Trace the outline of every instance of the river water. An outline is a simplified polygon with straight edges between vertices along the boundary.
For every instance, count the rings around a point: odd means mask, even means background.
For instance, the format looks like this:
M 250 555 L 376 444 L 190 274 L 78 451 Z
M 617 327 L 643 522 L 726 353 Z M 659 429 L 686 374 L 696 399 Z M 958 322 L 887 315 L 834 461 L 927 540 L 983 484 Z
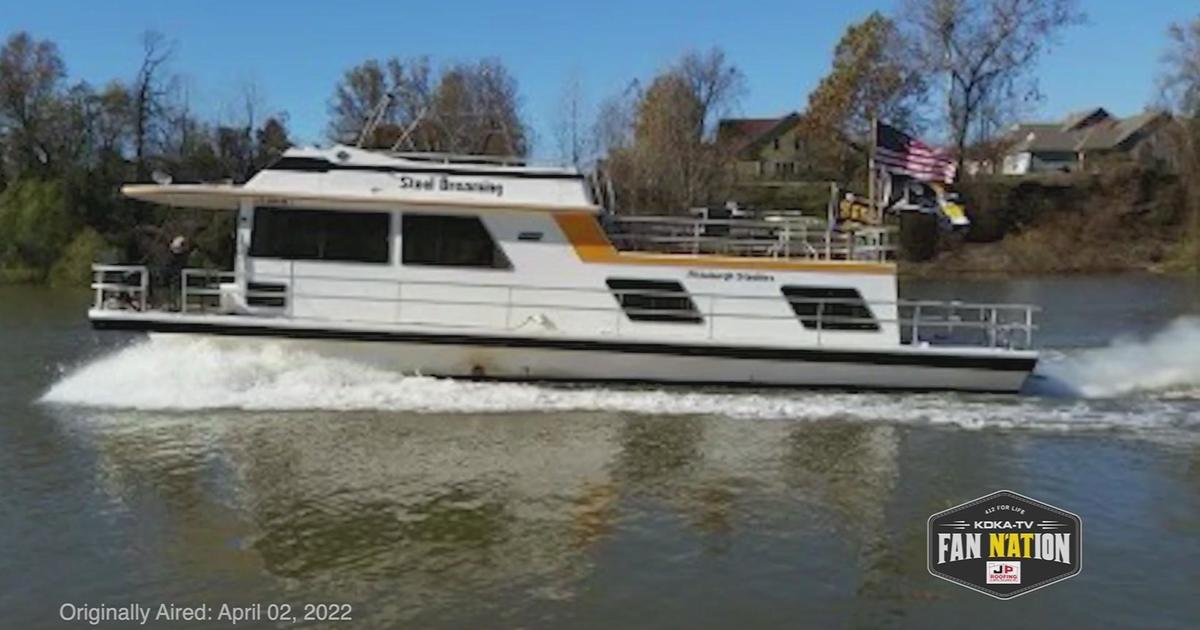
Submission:
M 905 295 L 1038 303 L 1045 307 L 1039 344 L 1046 352 L 1038 376 L 1021 396 L 556 388 L 510 384 L 471 384 L 393 375 L 285 352 L 221 350 L 201 342 L 91 332 L 85 323 L 86 293 L 0 287 L 0 628 L 91 627 L 60 620 L 62 606 L 197 605 L 348 604 L 353 621 L 301 623 L 297 627 L 410 628 L 921 628 L 1003 623 L 1018 627 L 1196 628 L 1200 618 L 1200 287 L 1195 280 L 1123 276 L 907 283 Z M 1010 489 L 1072 511 L 1084 519 L 1083 573 L 1013 601 L 1001 602 L 934 578 L 926 572 L 924 527 L 930 514 L 998 489 Z M 179 628 L 230 628 L 216 620 L 158 625 Z M 264 621 L 236 627 L 289 627 Z

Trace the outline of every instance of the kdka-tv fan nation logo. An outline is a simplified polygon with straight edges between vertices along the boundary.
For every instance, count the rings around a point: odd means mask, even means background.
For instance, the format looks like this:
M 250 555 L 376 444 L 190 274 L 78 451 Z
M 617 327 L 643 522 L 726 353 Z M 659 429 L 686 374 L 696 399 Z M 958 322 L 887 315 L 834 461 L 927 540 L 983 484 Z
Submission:
M 928 569 L 932 575 L 1001 599 L 1010 599 L 1077 575 L 1081 569 L 1081 520 L 1077 515 L 1004 489 L 933 515 L 928 522 Z

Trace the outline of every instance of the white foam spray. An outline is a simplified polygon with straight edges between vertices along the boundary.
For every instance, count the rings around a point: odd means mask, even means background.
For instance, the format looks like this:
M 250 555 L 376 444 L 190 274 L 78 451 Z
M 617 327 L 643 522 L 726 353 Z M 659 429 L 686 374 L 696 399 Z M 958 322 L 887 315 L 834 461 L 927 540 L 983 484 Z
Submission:
M 1116 339 L 1110 346 L 1064 354 L 1052 353 L 1042 359 L 1037 374 L 1048 382 L 1034 386 L 1034 392 L 1072 395 L 1089 398 L 1105 398 L 1138 394 L 1160 397 L 1200 397 L 1200 318 L 1184 317 L 1174 321 L 1166 328 L 1148 337 L 1124 337 Z
M 452 413 L 483 413 L 599 411 L 665 415 L 719 415 L 752 419 L 825 420 L 954 425 L 965 428 L 1033 428 L 1055 430 L 1099 429 L 1188 425 L 1188 406 L 1181 407 L 1168 401 L 1152 401 L 1155 406 L 1096 406 L 1086 400 L 1027 397 L 965 396 L 950 394 L 872 394 L 804 391 L 738 392 L 668 389 L 563 388 L 524 384 L 475 383 L 399 374 L 322 356 L 281 344 L 265 343 L 234 347 L 201 338 L 172 337 L 150 339 L 128 346 L 65 373 L 41 398 L 41 403 L 95 408 L 176 411 L 215 409 L 273 410 L 373 410 Z M 1073 374 L 1102 378 L 1105 371 L 1082 358 L 1074 360 Z

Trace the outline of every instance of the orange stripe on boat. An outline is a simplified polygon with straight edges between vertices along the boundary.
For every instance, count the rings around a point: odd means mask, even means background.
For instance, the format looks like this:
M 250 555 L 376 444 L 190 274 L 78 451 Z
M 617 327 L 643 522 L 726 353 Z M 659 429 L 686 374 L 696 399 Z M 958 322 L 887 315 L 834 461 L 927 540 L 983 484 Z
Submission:
M 677 266 L 790 271 L 810 271 L 879 274 L 894 274 L 895 266 L 889 263 L 855 262 L 847 261 L 803 261 L 721 256 L 630 252 L 621 252 L 616 249 L 601 228 L 594 214 L 580 212 L 555 213 L 554 218 L 582 261 L 586 263 Z

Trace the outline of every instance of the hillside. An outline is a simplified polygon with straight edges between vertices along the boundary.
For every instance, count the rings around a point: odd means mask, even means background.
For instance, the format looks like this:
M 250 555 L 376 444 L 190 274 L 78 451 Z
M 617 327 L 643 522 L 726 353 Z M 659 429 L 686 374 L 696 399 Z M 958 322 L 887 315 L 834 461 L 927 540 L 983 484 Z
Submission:
M 1060 273 L 1195 269 L 1197 261 L 1196 229 L 1188 212 L 1184 188 L 1176 176 L 1122 165 L 1102 174 L 1053 174 L 1017 178 L 997 176 L 977 178 L 960 185 L 973 224 L 965 235 L 941 235 L 933 260 L 901 263 L 903 272 L 920 275 L 951 275 L 961 273 Z

